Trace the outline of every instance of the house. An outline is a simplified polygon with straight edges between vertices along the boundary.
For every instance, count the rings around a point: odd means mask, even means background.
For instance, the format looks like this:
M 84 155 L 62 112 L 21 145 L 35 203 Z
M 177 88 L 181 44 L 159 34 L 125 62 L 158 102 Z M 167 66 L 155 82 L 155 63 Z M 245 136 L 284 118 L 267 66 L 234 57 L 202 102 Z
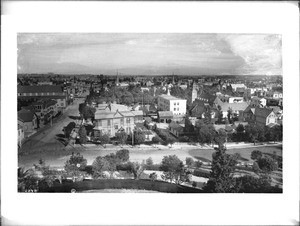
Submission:
M 184 131 L 184 127 L 179 124 L 175 122 L 171 122 L 169 125 L 169 129 L 170 133 L 177 137 L 177 138 L 183 135 Z
M 255 110 L 257 108 L 250 105 L 244 110 L 243 115 L 244 121 L 249 122 L 253 122 L 255 120 L 254 116 L 255 114 Z
M 220 106 L 223 114 L 223 118 L 227 117 L 229 108 L 231 110 L 233 115 L 238 117 L 238 116 L 242 115 L 242 114 L 246 108 L 247 108 L 249 104 L 246 102 L 234 103 L 224 102 L 222 101 L 217 97 L 214 103 L 217 107 Z
M 255 108 L 255 114 L 254 112 L 255 119 L 255 123 L 259 125 L 265 126 L 270 124 L 272 123 L 276 124 L 278 118 L 272 109 L 268 108 Z
M 174 116 L 172 111 L 158 111 L 158 122 L 165 123 L 170 123 L 172 120 Z
M 228 99 L 228 103 L 240 103 L 244 101 L 244 98 L 242 97 L 229 97 Z
M 40 125 L 45 124 L 51 120 L 51 118 L 55 117 L 58 113 L 58 104 L 56 100 L 44 99 L 43 99 L 36 102 L 32 103 L 33 108 L 34 107 L 36 115 L 39 117 L 40 123 L 39 123 Z
M 163 111 L 170 111 L 174 114 L 172 115 L 178 115 L 184 117 L 186 113 L 186 104 L 187 100 L 171 96 L 169 91 L 168 89 L 168 94 L 163 94 L 158 96 L 158 110 Z
M 135 117 L 137 117 L 138 116 L 134 114 L 134 111 L 130 111 L 130 110 L 127 106 L 118 104 L 99 104 L 96 110 L 95 115 L 95 123 L 94 132 L 95 136 L 99 136 L 101 134 L 107 134 L 111 137 L 114 137 L 117 132 L 125 131 L 128 135 L 129 134 L 134 130 L 135 124 Z
M 36 132 L 37 126 L 37 116 L 30 110 L 24 109 L 20 109 L 22 110 L 18 111 L 18 124 L 21 124 L 23 127 L 24 132 L 25 136 L 26 137 L 27 137 Z
M 251 105 L 253 107 L 265 107 L 267 103 L 267 100 L 264 98 L 262 98 L 255 96 L 251 98 L 250 106 Z
M 246 84 L 231 84 L 232 90 L 236 92 L 238 88 L 241 88 L 246 89 L 248 88 L 244 85 Z

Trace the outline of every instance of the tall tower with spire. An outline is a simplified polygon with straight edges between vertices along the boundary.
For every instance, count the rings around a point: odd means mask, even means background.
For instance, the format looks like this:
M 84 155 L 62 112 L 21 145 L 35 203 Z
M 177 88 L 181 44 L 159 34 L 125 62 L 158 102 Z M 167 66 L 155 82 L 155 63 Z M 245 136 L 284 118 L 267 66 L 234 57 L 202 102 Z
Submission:
M 196 85 L 197 84 L 193 83 L 192 96 L 192 104 L 194 102 L 197 97 L 197 92 Z

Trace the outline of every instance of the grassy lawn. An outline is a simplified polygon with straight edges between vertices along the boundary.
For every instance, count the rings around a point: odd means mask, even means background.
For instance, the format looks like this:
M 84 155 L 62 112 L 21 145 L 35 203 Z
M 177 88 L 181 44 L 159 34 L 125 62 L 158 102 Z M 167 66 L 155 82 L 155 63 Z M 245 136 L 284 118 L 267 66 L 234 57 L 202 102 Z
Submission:
M 251 152 L 254 150 L 258 150 L 264 153 L 268 153 L 273 154 L 274 150 L 278 156 L 282 156 L 282 146 L 266 146 L 268 147 L 261 146 L 257 146 L 259 147 L 243 148 L 236 148 L 228 149 L 227 152 L 229 154 L 239 153 L 241 156 L 242 160 L 247 161 L 252 161 L 251 156 Z M 211 162 L 212 158 L 212 153 L 215 151 L 212 149 L 200 149 L 196 150 L 189 150 L 189 152 L 188 153 L 193 157 L 199 160 L 206 162 Z

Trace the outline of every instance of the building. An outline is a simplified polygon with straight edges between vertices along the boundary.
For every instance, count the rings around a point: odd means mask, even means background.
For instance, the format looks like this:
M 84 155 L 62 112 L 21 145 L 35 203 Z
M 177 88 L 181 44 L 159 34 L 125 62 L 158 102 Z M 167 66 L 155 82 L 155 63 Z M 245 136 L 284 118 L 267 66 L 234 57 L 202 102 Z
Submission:
M 124 105 L 114 104 L 100 104 L 97 109 L 95 113 L 95 122 L 94 133 L 96 137 L 102 134 L 107 134 L 111 137 L 114 137 L 117 132 L 125 131 L 128 135 L 134 130 L 135 126 L 135 121 L 140 121 L 142 111 L 131 111 L 128 107 Z
M 197 92 L 196 85 L 197 84 L 193 83 L 192 96 L 191 102 L 193 103 L 197 97 L 198 93 Z
M 161 111 L 170 111 L 172 112 L 174 116 L 185 116 L 186 112 L 186 104 L 187 100 L 175 97 L 170 95 L 169 91 L 168 89 L 168 94 L 163 94 L 158 96 L 158 110 Z
M 277 120 L 278 118 L 272 109 L 266 108 L 256 108 L 254 113 L 255 119 L 256 124 L 264 126 L 271 124 L 277 124 Z
M 173 117 L 173 112 L 171 111 L 158 111 L 158 122 L 163 123 L 170 123 L 173 119 L 174 115 Z
M 40 125 L 45 124 L 58 114 L 58 108 L 59 106 L 56 100 L 44 99 L 42 99 L 32 104 L 33 108 L 34 107 L 36 115 L 39 117 L 40 123 L 39 123 Z
M 244 101 L 244 98 L 242 97 L 229 97 L 228 99 L 228 103 L 240 103 Z
M 67 104 L 67 94 L 63 91 L 62 86 L 56 85 L 38 85 L 34 86 L 18 86 L 18 98 L 25 98 L 47 99 L 51 99 L 56 100 L 58 104 L 58 108 L 62 109 L 66 108 Z
M 240 88 L 246 89 L 248 88 L 244 85 L 246 84 L 231 84 L 232 89 L 233 91 L 237 91 L 237 88 L 241 89 Z
M 171 122 L 169 126 L 169 129 L 170 133 L 171 133 L 178 138 L 179 137 L 183 135 L 184 133 L 184 127 L 177 123 L 173 122 Z
M 265 107 L 267 103 L 267 100 L 264 98 L 262 98 L 255 96 L 251 98 L 251 103 L 249 104 L 253 107 Z
M 24 132 L 25 137 L 27 137 L 36 132 L 37 126 L 37 116 L 31 110 L 21 109 L 22 110 L 18 111 L 18 124 L 22 125 Z
M 233 115 L 237 117 L 240 116 L 249 105 L 247 102 L 234 103 L 224 102 L 222 101 L 218 98 L 216 98 L 215 102 L 214 102 L 217 107 L 219 106 L 221 107 L 222 115 L 223 113 L 223 118 L 227 117 L 228 113 L 229 108 L 230 109 Z

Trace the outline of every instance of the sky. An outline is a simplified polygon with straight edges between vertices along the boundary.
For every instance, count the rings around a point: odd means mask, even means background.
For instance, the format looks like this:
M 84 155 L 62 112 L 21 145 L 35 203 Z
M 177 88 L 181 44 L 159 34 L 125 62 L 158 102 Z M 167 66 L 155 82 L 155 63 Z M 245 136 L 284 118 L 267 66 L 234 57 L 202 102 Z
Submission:
M 127 75 L 162 75 L 166 74 L 189 75 L 282 75 L 281 35 L 273 34 L 222 34 L 176 33 L 19 33 L 17 38 L 18 64 L 18 73 L 50 73 L 73 74 L 104 74 L 113 75 L 117 73 Z

